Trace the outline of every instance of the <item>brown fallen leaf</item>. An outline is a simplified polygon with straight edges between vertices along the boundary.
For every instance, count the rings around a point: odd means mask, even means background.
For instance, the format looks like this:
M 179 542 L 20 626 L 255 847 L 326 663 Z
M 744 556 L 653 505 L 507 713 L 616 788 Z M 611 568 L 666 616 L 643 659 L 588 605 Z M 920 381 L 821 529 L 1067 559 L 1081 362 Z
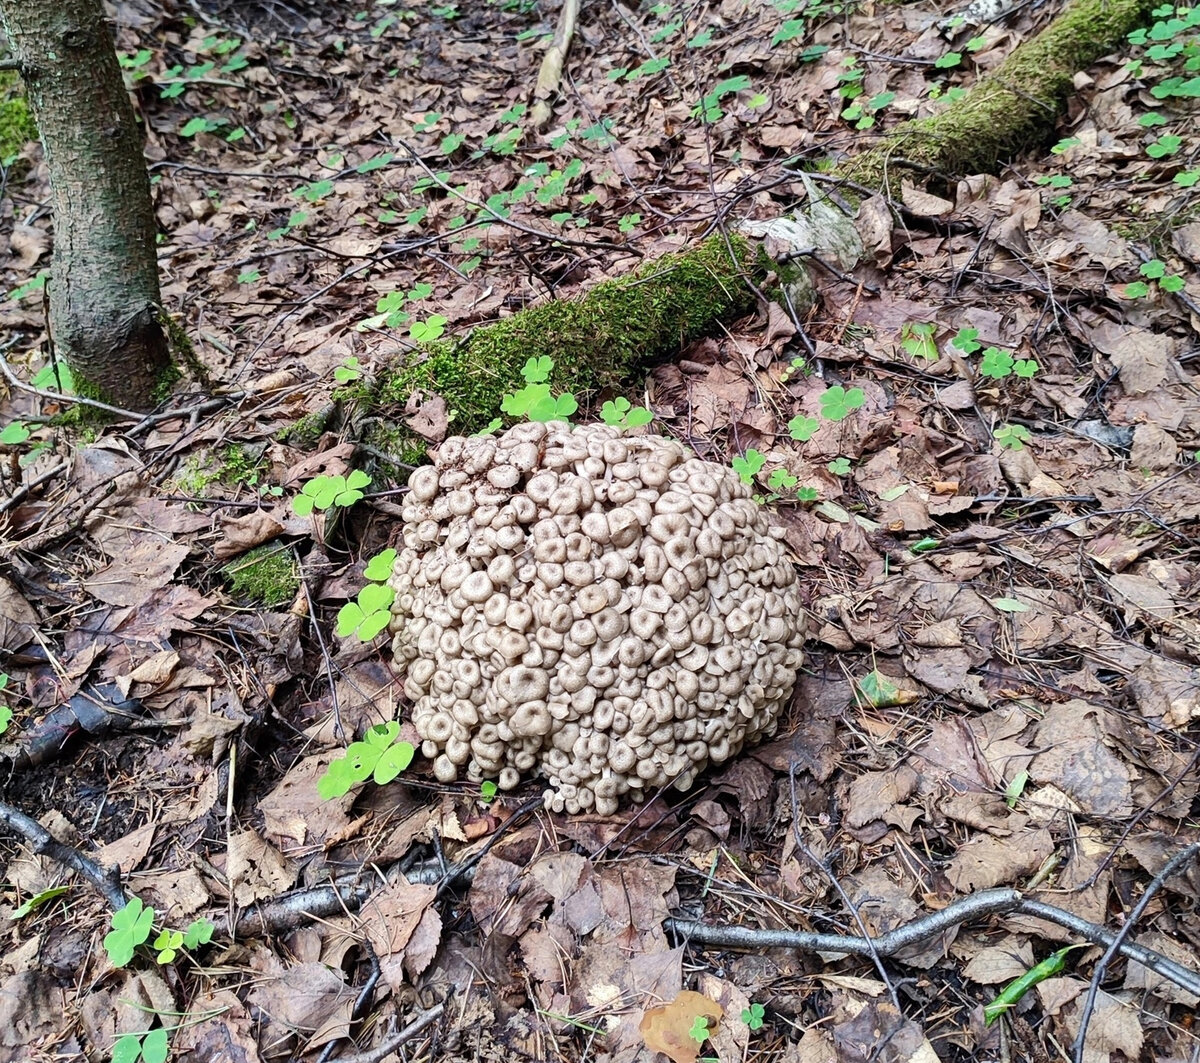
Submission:
M 714 1032 L 723 1015 L 723 1009 L 717 1004 L 701 994 L 684 989 L 670 1004 L 645 1010 L 639 1029 L 647 1047 L 666 1056 L 675 1063 L 695 1063 L 704 1039 L 698 1040 L 691 1034 L 698 1018 L 702 1018 L 710 1034 Z

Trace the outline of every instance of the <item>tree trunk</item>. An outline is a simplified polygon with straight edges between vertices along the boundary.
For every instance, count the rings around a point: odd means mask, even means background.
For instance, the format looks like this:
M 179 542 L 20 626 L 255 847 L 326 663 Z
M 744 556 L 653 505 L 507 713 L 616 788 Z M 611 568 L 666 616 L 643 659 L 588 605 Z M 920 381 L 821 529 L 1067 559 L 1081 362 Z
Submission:
M 52 191 L 54 246 L 49 293 L 51 338 L 75 376 L 77 391 L 137 409 L 150 408 L 170 381 L 171 367 L 167 338 L 160 322 L 160 294 L 155 243 L 156 227 L 140 131 L 121 73 L 100 0 L 0 0 L 0 15 L 27 91 L 28 101 L 44 147 Z

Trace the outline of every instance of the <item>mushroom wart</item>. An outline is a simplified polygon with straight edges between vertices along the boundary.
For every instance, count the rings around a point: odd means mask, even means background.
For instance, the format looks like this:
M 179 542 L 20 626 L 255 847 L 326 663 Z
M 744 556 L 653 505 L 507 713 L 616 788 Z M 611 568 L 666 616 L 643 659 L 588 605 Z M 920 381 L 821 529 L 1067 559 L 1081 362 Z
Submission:
M 698 459 L 675 441 L 653 436 L 630 437 L 607 425 L 571 426 L 556 422 L 520 424 L 497 437 L 449 438 L 432 464 L 413 472 L 403 506 L 403 540 L 390 581 L 396 592 L 391 625 L 395 661 L 406 666 L 405 691 L 414 703 L 413 721 L 439 780 L 496 778 L 504 790 L 539 771 L 548 781 L 546 804 L 556 811 L 613 813 L 624 793 L 638 799 L 670 783 L 685 790 L 705 765 L 726 762 L 746 745 L 773 733 L 802 663 L 800 600 L 786 550 L 734 470 Z

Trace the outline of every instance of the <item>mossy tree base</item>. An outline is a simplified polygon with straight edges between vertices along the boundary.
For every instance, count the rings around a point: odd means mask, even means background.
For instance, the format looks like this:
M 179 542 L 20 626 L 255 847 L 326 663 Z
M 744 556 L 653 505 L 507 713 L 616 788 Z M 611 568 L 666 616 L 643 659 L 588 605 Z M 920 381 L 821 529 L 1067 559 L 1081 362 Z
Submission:
M 370 415 L 401 426 L 408 400 L 440 398 L 445 401 L 451 433 L 468 434 L 480 430 L 499 414 L 502 396 L 523 386 L 522 369 L 528 359 L 547 355 L 555 362 L 551 383 L 555 390 L 580 395 L 597 388 L 626 384 L 647 362 L 677 353 L 683 345 L 712 331 L 716 324 L 752 310 L 756 299 L 746 279 L 765 280 L 765 270 L 745 238 L 715 236 L 689 251 L 650 261 L 627 276 L 600 283 L 579 299 L 548 302 L 476 330 L 462 340 L 429 343 L 410 353 L 403 364 L 390 367 L 363 396 Z M 377 435 L 374 441 L 401 461 L 413 464 L 423 456 L 426 442 L 403 427 L 396 438 L 386 440 Z
M 896 183 L 907 161 L 918 170 L 960 175 L 992 170 L 997 163 L 1050 136 L 1061 105 L 1072 90 L 1074 75 L 1117 47 L 1129 33 L 1145 23 L 1156 4 L 1143 0 L 1073 0 L 1058 18 L 1039 35 L 1017 47 L 1006 60 L 965 95 L 938 115 L 903 123 L 890 131 L 879 145 L 844 164 L 837 173 L 860 184 L 882 190 Z

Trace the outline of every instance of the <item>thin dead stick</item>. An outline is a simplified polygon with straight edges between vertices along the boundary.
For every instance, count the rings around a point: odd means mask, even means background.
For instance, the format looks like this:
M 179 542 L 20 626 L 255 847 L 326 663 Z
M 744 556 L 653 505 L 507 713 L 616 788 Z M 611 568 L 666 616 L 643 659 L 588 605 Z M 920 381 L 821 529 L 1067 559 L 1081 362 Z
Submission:
M 26 839 L 35 854 L 45 856 L 57 863 L 77 872 L 102 895 L 114 911 L 124 908 L 128 902 L 122 886 L 118 867 L 106 870 L 74 848 L 59 841 L 44 827 L 35 820 L 7 804 L 0 803 L 0 822 Z
M 445 1003 L 439 1003 L 423 1013 L 415 1020 L 387 1039 L 376 1048 L 366 1051 L 338 1057 L 337 1063 L 378 1063 L 405 1043 L 418 1035 L 430 1025 L 439 1019 L 444 1011 Z
M 535 128 L 543 130 L 553 116 L 549 100 L 560 87 L 565 59 L 573 37 L 581 0 L 562 0 L 562 7 L 552 43 L 544 56 L 539 72 L 534 92 L 535 101 L 531 113 L 531 119 Z
M 1165 884 L 1166 880 L 1183 869 L 1200 856 L 1200 843 L 1193 843 L 1174 856 L 1149 883 L 1143 895 L 1109 945 L 1105 953 L 1095 966 L 1080 1021 L 1079 1028 L 1072 1050 L 1074 1063 L 1083 1063 L 1086 1035 L 1094 1009 L 1097 995 L 1106 970 L 1113 957 L 1121 950 L 1126 938 L 1138 923 L 1149 903 Z
M 40 388 L 19 379 L 12 370 L 5 358 L 0 357 L 0 370 L 10 385 L 25 392 L 57 402 L 66 402 L 98 409 L 112 416 L 129 421 L 141 421 L 145 415 L 113 406 L 103 402 L 77 395 L 67 395 L 47 389 Z
M 874 952 L 883 957 L 891 956 L 908 947 L 919 944 L 961 923 L 984 916 L 1014 914 L 1037 917 L 1070 930 L 1097 945 L 1110 946 L 1117 938 L 1109 930 L 1049 904 L 1025 898 L 1016 889 L 985 890 L 954 902 L 938 912 L 916 919 L 874 939 L 840 935 L 786 930 L 767 930 L 750 927 L 713 926 L 689 919 L 667 918 L 663 928 L 683 942 L 756 951 L 769 948 L 796 949 L 811 952 L 846 953 L 868 957 Z M 1139 963 L 1189 992 L 1200 996 L 1200 974 L 1189 969 L 1150 949 L 1121 940 L 1118 950 L 1120 954 Z

